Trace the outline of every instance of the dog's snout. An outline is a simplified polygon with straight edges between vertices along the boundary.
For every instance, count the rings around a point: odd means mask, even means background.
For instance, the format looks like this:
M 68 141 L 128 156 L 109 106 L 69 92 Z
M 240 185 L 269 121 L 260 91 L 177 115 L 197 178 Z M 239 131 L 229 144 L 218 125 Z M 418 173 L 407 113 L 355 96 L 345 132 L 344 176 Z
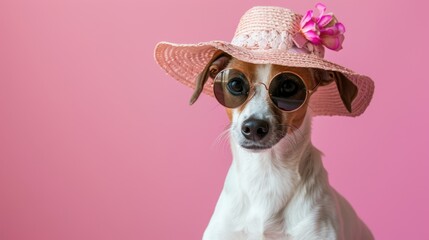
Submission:
M 258 119 L 252 118 L 250 118 L 243 122 L 241 130 L 242 134 L 244 135 L 246 139 L 256 141 L 263 139 L 267 134 L 269 131 L 269 123 L 266 121 Z

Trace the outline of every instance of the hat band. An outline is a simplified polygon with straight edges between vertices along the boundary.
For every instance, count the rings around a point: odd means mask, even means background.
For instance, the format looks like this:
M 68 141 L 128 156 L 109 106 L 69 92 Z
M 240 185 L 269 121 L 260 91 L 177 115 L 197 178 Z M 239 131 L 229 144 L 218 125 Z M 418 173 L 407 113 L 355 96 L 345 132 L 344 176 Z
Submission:
M 301 48 L 299 48 L 293 43 L 292 36 L 286 31 L 268 30 L 263 31 L 256 31 L 246 34 L 236 35 L 231 42 L 233 45 L 246 48 L 252 50 L 265 50 L 263 51 L 272 50 L 286 51 L 288 52 L 304 54 L 313 54 L 321 58 L 325 57 L 324 56 L 324 50 L 323 46 L 314 45 L 308 41 L 305 46 Z

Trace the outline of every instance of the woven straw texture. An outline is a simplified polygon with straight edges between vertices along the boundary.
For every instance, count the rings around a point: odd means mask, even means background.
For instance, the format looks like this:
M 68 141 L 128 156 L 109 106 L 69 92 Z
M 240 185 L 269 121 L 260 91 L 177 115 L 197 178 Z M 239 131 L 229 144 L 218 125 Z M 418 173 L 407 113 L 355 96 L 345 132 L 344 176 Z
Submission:
M 257 64 L 272 64 L 295 67 L 317 68 L 341 72 L 353 82 L 358 88 L 358 93 L 352 104 L 352 113 L 348 112 L 341 100 L 335 82 L 320 88 L 310 97 L 310 107 L 315 116 L 326 115 L 357 116 L 363 113 L 371 101 L 374 90 L 374 83 L 369 77 L 358 74 L 346 68 L 323 59 L 323 54 L 315 47 L 310 45 L 306 52 L 296 48 L 290 38 L 299 30 L 299 23 L 302 16 L 294 13 L 287 9 L 276 7 L 254 7 L 246 12 L 241 19 L 234 37 L 231 43 L 224 41 L 213 41 L 195 44 L 177 44 L 165 42 L 158 43 L 155 49 L 155 58 L 158 64 L 171 76 L 180 82 L 194 89 L 197 75 L 202 71 L 217 50 L 221 50 L 240 60 Z M 212 85 L 210 79 L 204 87 L 203 93 L 213 96 Z

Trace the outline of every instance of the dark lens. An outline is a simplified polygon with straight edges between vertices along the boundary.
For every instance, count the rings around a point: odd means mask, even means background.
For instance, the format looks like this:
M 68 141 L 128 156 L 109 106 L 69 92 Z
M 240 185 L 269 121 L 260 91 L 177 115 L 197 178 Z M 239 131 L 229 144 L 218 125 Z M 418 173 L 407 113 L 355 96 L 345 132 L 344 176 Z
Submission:
M 219 103 L 226 107 L 231 108 L 235 108 L 239 106 L 245 102 L 247 98 L 249 90 L 249 84 L 244 74 L 237 70 L 233 69 L 227 69 L 218 73 L 214 80 L 214 84 L 213 88 L 215 96 Z
M 294 81 L 290 79 L 285 79 L 287 80 L 282 81 L 279 87 L 280 93 L 281 96 L 285 98 L 291 97 L 297 93 L 299 87 L 298 84 Z
M 281 73 L 274 78 L 271 83 L 269 88 L 270 96 L 273 102 L 281 109 L 287 111 L 292 111 L 297 109 L 305 102 L 306 98 L 307 91 L 304 83 L 300 77 L 292 73 Z
M 228 90 L 232 95 L 237 96 L 241 95 L 246 94 L 245 89 L 244 83 L 245 84 L 243 79 L 238 77 L 234 77 L 233 79 L 229 80 L 229 82 L 227 84 L 227 88 Z

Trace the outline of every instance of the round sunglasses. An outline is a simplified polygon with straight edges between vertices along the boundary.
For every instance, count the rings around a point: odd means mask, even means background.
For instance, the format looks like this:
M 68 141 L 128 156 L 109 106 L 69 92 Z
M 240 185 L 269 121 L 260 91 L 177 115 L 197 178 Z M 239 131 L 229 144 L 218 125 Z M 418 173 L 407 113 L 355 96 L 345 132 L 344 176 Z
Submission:
M 306 84 L 300 76 L 290 71 L 280 72 L 273 77 L 268 88 L 264 83 L 257 83 L 251 86 L 247 77 L 239 70 L 230 68 L 232 69 L 225 69 L 219 72 L 214 79 L 213 88 L 214 94 L 219 103 L 228 108 L 237 108 L 253 97 L 255 93 L 255 89 L 256 85 L 263 85 L 268 92 L 271 100 L 277 108 L 283 111 L 290 112 L 295 111 L 302 107 L 309 97 L 315 90 L 319 84 L 309 91 Z

